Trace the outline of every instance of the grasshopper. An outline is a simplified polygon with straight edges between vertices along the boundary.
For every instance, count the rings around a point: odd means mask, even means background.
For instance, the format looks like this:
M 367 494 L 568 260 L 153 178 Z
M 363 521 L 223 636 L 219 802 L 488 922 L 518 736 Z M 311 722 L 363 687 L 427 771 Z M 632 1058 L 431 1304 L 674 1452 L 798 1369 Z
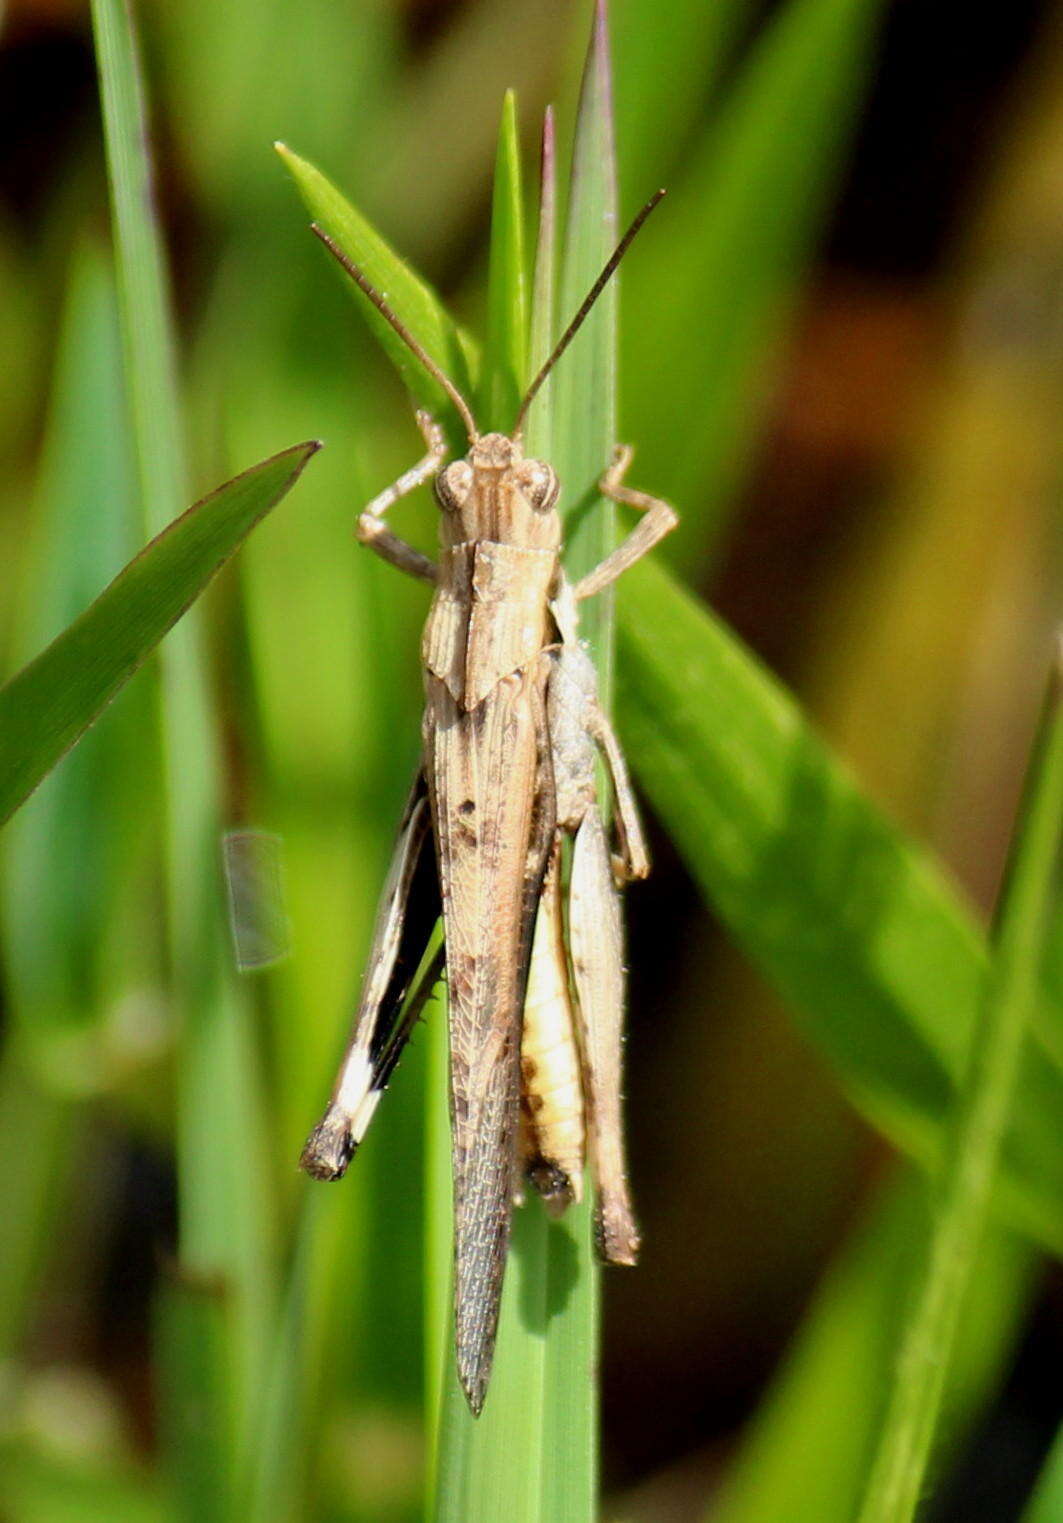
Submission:
M 562 571 L 557 477 L 549 463 L 524 456 L 521 431 L 530 403 L 583 321 L 661 193 L 637 216 L 524 397 L 511 434 L 480 433 L 466 401 L 363 274 L 319 227 L 313 230 L 450 398 L 467 428 L 468 453 L 447 465 L 443 432 L 425 411 L 416 415 L 427 453 L 365 507 L 357 520 L 356 536 L 392 565 L 434 586 L 422 643 L 425 690 L 422 761 L 407 804 L 380 908 L 354 1028 L 328 1108 L 306 1143 L 300 1163 L 316 1179 L 339 1179 L 362 1138 L 414 1023 L 445 962 L 449 1009 L 450 1097 L 455 1223 L 455 1346 L 459 1378 L 474 1415 L 481 1411 L 490 1374 L 512 1210 L 521 1171 L 554 1213 L 579 1197 L 586 1151 L 595 1188 L 597 1246 L 606 1262 L 634 1263 L 638 1248 L 623 1155 L 620 1077 L 624 976 L 618 887 L 648 872 L 648 860 L 622 752 L 598 698 L 594 669 L 577 639 L 577 605 L 609 585 L 677 523 L 669 504 L 622 485 L 631 451 L 619 448 L 599 484 L 602 494 L 642 512 L 633 532 L 589 574 L 571 586 Z M 431 479 L 441 512 L 439 557 L 436 563 L 394 534 L 384 517 L 397 501 Z M 612 852 L 597 800 L 597 755 L 611 773 L 619 851 Z M 417 978 L 441 912 L 444 945 Z M 566 906 L 561 864 L 566 839 L 573 844 Z

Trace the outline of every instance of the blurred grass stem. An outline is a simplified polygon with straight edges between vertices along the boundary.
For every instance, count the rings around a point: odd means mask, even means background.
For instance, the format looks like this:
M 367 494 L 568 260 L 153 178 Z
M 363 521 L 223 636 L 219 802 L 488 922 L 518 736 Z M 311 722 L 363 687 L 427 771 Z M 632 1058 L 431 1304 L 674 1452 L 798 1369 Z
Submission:
M 1056 899 L 1056 874 L 1063 817 L 1063 647 L 1059 645 L 993 927 L 991 962 L 981 1014 L 973 1033 L 968 1072 L 960 1092 L 948 1138 L 945 1166 L 927 1263 L 907 1327 L 859 1523 L 910 1523 L 922 1492 L 958 1326 L 982 1237 L 1026 1031 L 1036 1001 L 1044 948 Z

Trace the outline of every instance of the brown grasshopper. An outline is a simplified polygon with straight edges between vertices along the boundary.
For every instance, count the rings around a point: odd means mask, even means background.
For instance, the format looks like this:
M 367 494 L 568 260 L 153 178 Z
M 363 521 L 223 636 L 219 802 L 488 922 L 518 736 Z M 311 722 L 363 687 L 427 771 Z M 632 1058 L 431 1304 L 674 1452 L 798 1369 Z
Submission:
M 435 593 L 422 641 L 426 696 L 422 764 L 407 805 L 380 910 L 352 1037 L 328 1108 L 304 1147 L 301 1166 L 318 1179 L 342 1176 L 445 960 L 449 1007 L 450 1087 L 455 1223 L 455 1341 L 459 1377 L 474 1414 L 482 1409 L 493 1356 L 502 1281 L 519 1167 L 554 1212 L 579 1197 L 588 1136 L 599 1250 L 606 1262 L 634 1263 L 638 1246 L 623 1157 L 620 1078 L 624 979 L 618 883 L 647 874 L 648 861 L 622 753 L 598 699 L 594 669 L 576 638 L 576 605 L 609 585 L 677 523 L 671 506 L 621 484 L 631 453 L 620 449 L 599 484 L 603 494 L 644 514 L 627 539 L 573 587 L 561 571 L 557 478 L 549 463 L 523 456 L 521 431 L 529 406 L 660 196 L 659 192 L 635 220 L 523 399 L 511 435 L 479 432 L 467 402 L 359 270 L 319 228 L 313 229 L 451 399 L 467 429 L 468 454 L 446 466 L 443 430 L 424 412 L 416 416 L 428 450 L 419 462 L 367 505 L 357 521 L 358 538 L 395 566 L 433 585 Z M 392 533 L 383 516 L 399 499 L 432 478 L 441 512 L 439 558 L 436 564 Z M 620 852 L 612 855 L 596 797 L 596 759 L 600 751 L 611 773 Z M 441 911 L 445 944 L 413 986 Z M 572 838 L 567 914 L 562 885 L 562 842 Z

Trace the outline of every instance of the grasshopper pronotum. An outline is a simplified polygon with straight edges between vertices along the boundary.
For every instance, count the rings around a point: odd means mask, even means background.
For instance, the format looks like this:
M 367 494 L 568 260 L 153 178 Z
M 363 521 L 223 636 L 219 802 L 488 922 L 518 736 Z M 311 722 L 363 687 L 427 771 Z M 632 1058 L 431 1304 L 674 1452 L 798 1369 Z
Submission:
M 576 606 L 608 585 L 677 523 L 671 506 L 621 484 L 631 453 L 621 448 L 599 483 L 602 493 L 643 513 L 634 530 L 596 569 L 572 586 L 561 569 L 557 477 L 548 462 L 524 457 L 520 432 L 529 407 L 660 195 L 641 211 L 525 395 L 511 434 L 480 433 L 466 401 L 359 270 L 319 228 L 314 230 L 451 399 L 468 431 L 468 454 L 446 466 L 443 431 L 424 411 L 416 415 L 427 448 L 423 458 L 364 508 L 357 522 L 357 536 L 390 563 L 436 588 L 422 643 L 426 697 L 422 762 L 404 817 L 382 901 L 353 1033 L 328 1109 L 303 1150 L 302 1166 L 318 1179 L 340 1178 L 360 1140 L 444 958 L 437 955 L 412 994 L 410 988 L 442 912 L 449 1007 L 450 1087 L 455 1214 L 455 1339 L 458 1374 L 473 1412 L 481 1411 L 490 1372 L 518 1166 L 555 1212 L 580 1195 L 585 1152 L 591 1157 L 599 1251 L 607 1262 L 633 1264 L 638 1246 L 623 1157 L 620 1079 L 624 981 L 618 883 L 647 874 L 648 860 L 621 751 L 597 696 L 594 668 L 577 641 Z M 384 520 L 397 500 L 432 478 L 441 512 L 438 564 L 397 537 Z M 596 758 L 600 752 L 612 777 L 619 851 L 611 853 L 596 796 Z M 573 839 L 566 907 L 562 883 L 562 841 Z

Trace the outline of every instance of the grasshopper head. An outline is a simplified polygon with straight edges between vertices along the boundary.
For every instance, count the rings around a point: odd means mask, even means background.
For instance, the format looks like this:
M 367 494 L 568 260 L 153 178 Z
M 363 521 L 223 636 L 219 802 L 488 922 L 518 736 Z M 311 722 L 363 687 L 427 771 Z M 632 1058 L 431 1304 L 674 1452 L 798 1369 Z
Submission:
M 473 438 L 467 458 L 451 462 L 436 478 L 436 495 L 445 515 L 444 542 L 453 544 L 484 540 L 537 549 L 555 549 L 560 541 L 560 525 L 555 510 L 558 494 L 558 479 L 548 463 L 524 456 L 520 441 L 495 432 Z

